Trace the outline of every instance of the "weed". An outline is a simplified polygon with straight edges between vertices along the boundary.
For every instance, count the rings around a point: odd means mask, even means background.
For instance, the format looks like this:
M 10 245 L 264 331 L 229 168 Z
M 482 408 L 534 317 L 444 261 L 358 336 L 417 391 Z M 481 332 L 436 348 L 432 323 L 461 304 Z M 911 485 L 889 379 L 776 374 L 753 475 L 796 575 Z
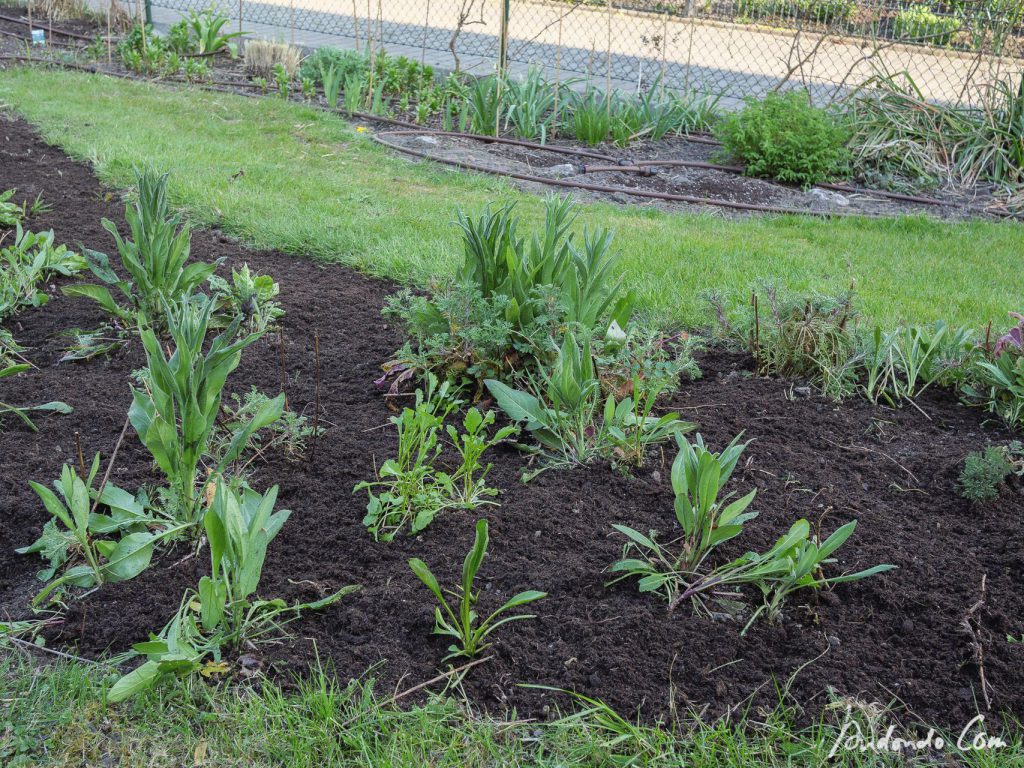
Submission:
M 957 490 L 962 497 L 973 502 L 983 502 L 997 498 L 1002 485 L 1010 475 L 1024 476 L 1024 445 L 1016 441 L 1004 446 L 989 446 L 983 451 L 969 452 L 959 478 Z

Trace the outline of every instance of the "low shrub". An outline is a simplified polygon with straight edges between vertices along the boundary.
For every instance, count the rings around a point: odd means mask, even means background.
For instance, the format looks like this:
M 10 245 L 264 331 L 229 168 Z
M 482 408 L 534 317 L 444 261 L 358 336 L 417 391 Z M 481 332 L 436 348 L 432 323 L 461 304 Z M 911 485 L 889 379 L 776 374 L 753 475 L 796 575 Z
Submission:
M 1024 445 L 1015 441 L 1005 446 L 989 446 L 984 451 L 972 452 L 966 457 L 964 467 L 959 478 L 957 490 L 963 498 L 976 502 L 988 501 L 997 498 L 1001 487 L 1010 475 L 1024 476 Z
M 925 43 L 937 46 L 948 46 L 961 27 L 961 22 L 958 18 L 950 16 L 941 16 L 933 12 L 927 5 L 917 5 L 898 12 L 895 17 L 894 24 L 894 35 L 899 39 Z
M 791 91 L 782 94 L 770 93 L 763 100 L 747 99 L 745 107 L 724 117 L 714 128 L 715 135 L 722 143 L 722 157 L 744 164 L 746 175 L 775 179 L 799 185 L 804 188 L 848 172 L 849 153 L 845 145 L 850 135 L 831 113 L 810 105 L 807 93 Z
M 333 67 L 338 77 L 340 82 L 344 82 L 352 75 L 364 77 L 370 65 L 366 56 L 356 51 L 329 47 L 322 47 L 317 49 L 302 61 L 298 71 L 298 76 L 302 79 L 310 79 L 323 85 L 323 72 L 328 71 Z

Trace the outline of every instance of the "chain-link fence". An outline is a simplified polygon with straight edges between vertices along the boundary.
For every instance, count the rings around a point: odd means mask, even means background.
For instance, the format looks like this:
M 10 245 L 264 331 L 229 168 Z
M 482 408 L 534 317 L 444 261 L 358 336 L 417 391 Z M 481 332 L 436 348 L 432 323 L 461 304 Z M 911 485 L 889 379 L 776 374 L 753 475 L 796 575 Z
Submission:
M 613 0 L 215 0 L 216 7 L 253 35 L 310 45 L 373 46 L 447 68 L 482 73 L 495 70 L 505 42 L 508 65 L 513 72 L 532 66 L 544 67 L 549 77 L 615 88 L 647 87 L 660 80 L 667 88 L 707 90 L 731 100 L 797 85 L 809 88 L 822 103 L 850 90 L 878 72 L 908 72 L 927 100 L 965 104 L 976 100 L 984 84 L 998 77 L 1019 77 L 1024 55 L 1024 0 Z M 208 8 L 211 0 L 152 0 L 156 21 L 170 21 L 184 11 Z

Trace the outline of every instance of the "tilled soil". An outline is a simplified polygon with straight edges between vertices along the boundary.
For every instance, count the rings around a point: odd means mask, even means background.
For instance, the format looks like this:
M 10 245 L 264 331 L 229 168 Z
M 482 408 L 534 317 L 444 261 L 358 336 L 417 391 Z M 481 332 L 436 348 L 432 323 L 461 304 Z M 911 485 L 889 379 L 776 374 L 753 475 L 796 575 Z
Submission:
M 1005 636 L 1024 634 L 1024 540 L 1021 486 L 1007 488 L 996 502 L 973 506 L 955 495 L 955 483 L 967 452 L 1009 437 L 942 391 L 924 395 L 916 408 L 886 409 L 855 400 L 838 406 L 788 382 L 754 377 L 745 358 L 715 350 L 701 357 L 704 378 L 684 383 L 670 405 L 699 425 L 710 445 L 720 446 L 740 431 L 753 440 L 731 485 L 740 492 L 756 487 L 759 516 L 718 558 L 767 547 L 800 516 L 829 532 L 852 518 L 860 524 L 832 571 L 859 569 L 885 561 L 900 567 L 889 574 L 790 600 L 781 624 L 756 623 L 744 638 L 739 623 L 698 618 L 686 609 L 667 614 L 665 604 L 624 582 L 608 589 L 606 568 L 622 551 L 612 522 L 668 532 L 673 521 L 668 452 L 631 478 L 603 465 L 572 471 L 547 471 L 525 486 L 519 479 L 524 459 L 509 446 L 494 450 L 490 482 L 503 490 L 499 506 L 442 515 L 422 535 L 376 544 L 361 525 L 366 498 L 351 489 L 396 449 L 388 408 L 373 384 L 380 365 L 403 339 L 379 311 L 394 286 L 335 266 L 327 268 L 279 253 L 250 251 L 213 231 L 193 234 L 194 258 L 226 258 L 224 269 L 245 263 L 280 280 L 284 308 L 284 363 L 276 335 L 248 349 L 228 388 L 242 394 L 254 385 L 271 394 L 285 386 L 292 409 L 312 415 L 315 388 L 314 335 L 320 344 L 322 422 L 328 426 L 311 462 L 274 455 L 256 466 L 255 487 L 280 484 L 280 504 L 294 513 L 270 548 L 259 593 L 305 601 L 347 584 L 362 584 L 362 591 L 291 625 L 291 637 L 259 648 L 265 667 L 284 681 L 320 656 L 344 679 L 372 671 L 384 691 L 430 679 L 441 665 L 448 642 L 432 634 L 433 602 L 406 564 L 413 555 L 426 560 L 445 583 L 455 582 L 479 515 L 490 520 L 492 545 L 481 574 L 481 605 L 485 612 L 523 588 L 548 591 L 534 618 L 500 629 L 488 661 L 469 672 L 463 687 L 474 702 L 495 712 L 515 706 L 520 716 L 543 717 L 568 702 L 559 695 L 518 686 L 530 683 L 577 690 L 650 720 L 692 710 L 715 716 L 748 701 L 771 707 L 781 690 L 810 717 L 835 695 L 905 705 L 913 716 L 939 725 L 962 726 L 984 703 L 974 642 L 979 641 L 993 709 L 1024 715 L 1024 646 L 1007 644 Z M 68 328 L 93 328 L 105 319 L 93 302 L 65 297 L 52 285 L 50 303 L 7 322 L 37 369 L 0 383 L 0 399 L 20 404 L 62 398 L 75 408 L 68 416 L 40 416 L 35 434 L 8 418 L 0 442 L 0 616 L 25 617 L 40 560 L 12 551 L 33 541 L 48 517 L 26 481 L 51 482 L 74 453 L 77 432 L 85 455 L 110 454 L 126 419 L 130 374 L 145 362 L 137 343 L 102 360 L 59 364 Z M 20 119 L 0 121 L 0 189 L 17 187 L 19 200 L 42 195 L 53 209 L 28 222 L 32 229 L 54 228 L 58 241 L 112 252 L 112 240 L 99 224 L 104 215 L 124 226 L 121 196 L 97 183 L 89 168 L 47 145 Z M 63 623 L 49 633 L 49 643 L 89 656 L 124 650 L 163 625 L 208 565 L 204 552 L 193 558 L 182 548 L 163 553 L 141 577 L 71 600 Z M 128 490 L 160 479 L 130 427 L 111 479 Z M 980 596 L 983 577 L 987 583 L 974 637 L 964 631 L 963 620 Z

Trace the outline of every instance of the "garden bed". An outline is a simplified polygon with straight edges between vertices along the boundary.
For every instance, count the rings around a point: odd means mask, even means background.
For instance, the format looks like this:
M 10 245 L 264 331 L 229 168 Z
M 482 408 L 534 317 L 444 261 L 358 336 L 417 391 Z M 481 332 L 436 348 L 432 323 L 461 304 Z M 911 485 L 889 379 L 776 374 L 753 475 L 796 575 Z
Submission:
M 670 210 L 698 210 L 731 215 L 787 212 L 815 215 L 854 215 L 877 216 L 923 215 L 952 220 L 1007 215 L 1005 202 L 995 185 L 980 183 L 970 189 L 951 186 L 903 197 L 854 185 L 842 190 L 819 187 L 808 189 L 710 167 L 686 166 L 718 163 L 716 146 L 703 137 L 668 136 L 658 141 L 639 139 L 624 148 L 606 142 L 592 148 L 563 134 L 547 142 L 551 150 L 487 142 L 482 137 L 439 135 L 443 121 L 439 114 L 431 114 L 420 127 L 423 135 L 393 133 L 415 127 L 416 105 L 386 97 L 381 111 L 404 125 L 395 126 L 386 120 L 359 120 L 392 149 L 409 152 L 450 165 L 508 177 L 530 190 L 563 191 L 567 186 L 584 199 L 597 199 L 621 204 L 650 205 Z M 124 67 L 115 43 L 109 64 L 102 42 L 89 43 L 88 37 L 106 35 L 106 29 L 95 22 L 67 20 L 54 25 L 37 24 L 56 47 L 32 47 L 33 61 L 83 68 L 125 77 L 141 77 Z M 196 79 L 195 86 L 275 99 L 275 83 L 256 86 L 240 60 L 221 54 L 194 58 L 210 70 Z M 0 19 L 0 56 L 24 61 L 28 27 L 17 22 Z M 321 89 L 314 95 L 302 96 L 298 81 L 291 83 L 291 98 L 328 108 Z M 654 161 L 662 166 L 646 166 L 644 170 L 593 170 L 601 166 L 641 164 Z M 595 152 L 607 159 L 560 153 L 559 149 Z M 154 78 L 185 86 L 183 76 Z M 79 37 L 63 37 L 51 29 L 72 31 Z
M 782 624 L 757 623 L 741 638 L 741 623 L 704 620 L 683 609 L 668 616 L 664 603 L 625 582 L 607 589 L 605 568 L 622 553 L 611 523 L 666 530 L 672 518 L 671 450 L 631 478 L 603 465 L 575 471 L 548 470 L 525 486 L 519 479 L 525 459 L 509 446 L 496 450 L 490 482 L 503 490 L 500 507 L 441 515 L 422 535 L 375 543 L 361 524 L 366 498 L 351 489 L 395 450 L 388 408 L 372 381 L 402 338 L 379 311 L 394 286 L 338 267 L 323 268 L 282 254 L 249 251 L 212 231 L 193 235 L 193 258 L 250 266 L 275 277 L 282 286 L 283 344 L 272 334 L 247 352 L 228 385 L 233 392 L 286 390 L 291 408 L 311 416 L 316 396 L 314 338 L 319 339 L 322 421 L 328 428 L 310 460 L 291 461 L 273 454 L 256 467 L 255 486 L 281 484 L 280 504 L 294 513 L 270 547 L 260 593 L 290 600 L 315 599 L 349 583 L 363 590 L 292 625 L 290 638 L 257 650 L 261 667 L 283 680 L 317 662 L 332 665 L 341 679 L 370 674 L 386 692 L 435 676 L 448 643 L 432 634 L 433 603 L 406 563 L 413 556 L 426 560 L 445 583 L 456 578 L 479 515 L 490 520 L 492 546 L 481 573 L 485 609 L 524 589 L 543 589 L 551 596 L 533 606 L 538 617 L 499 630 L 491 658 L 468 673 L 463 685 L 472 702 L 496 712 L 512 706 L 523 716 L 542 718 L 570 702 L 552 693 L 519 687 L 522 682 L 573 689 L 650 720 L 689 711 L 718 715 L 749 701 L 773 707 L 780 693 L 811 717 L 830 701 L 827 694 L 908 706 L 908 717 L 960 728 L 984 703 L 975 640 L 979 640 L 993 710 L 1024 715 L 1024 646 L 1005 641 L 1024 632 L 1024 533 L 1019 522 L 1023 489 L 1015 485 L 994 502 L 973 506 L 954 493 L 965 454 L 1007 437 L 947 393 L 933 392 L 898 410 L 855 401 L 837 406 L 796 383 L 756 378 L 744 357 L 716 350 L 700 356 L 703 379 L 685 383 L 670 403 L 717 448 L 741 431 L 753 441 L 731 484 L 737 491 L 757 487 L 759 516 L 724 554 L 767 547 L 800 516 L 829 532 L 852 518 L 860 522 L 837 567 L 847 571 L 889 562 L 900 570 L 819 593 L 803 592 L 787 604 Z M 52 291 L 49 305 L 12 318 L 8 326 L 38 369 L 3 382 L 3 400 L 23 403 L 62 398 L 75 408 L 71 415 L 39 417 L 37 434 L 8 419 L 0 436 L 4 517 L 0 525 L 0 616 L 25 617 L 41 560 L 12 552 L 34 540 L 48 516 L 26 481 L 50 483 L 76 451 L 76 432 L 86 458 L 100 450 L 108 459 L 125 422 L 129 374 L 145 363 L 138 341 L 105 360 L 58 364 L 71 327 L 93 328 L 105 319 L 94 303 Z M 47 634 L 48 644 L 91 657 L 125 650 L 165 624 L 187 589 L 208 569 L 207 553 L 177 547 L 132 581 L 104 586 L 69 604 L 67 614 Z M 88 168 L 45 144 L 25 122 L 0 121 L 0 187 L 18 187 L 20 199 L 41 195 L 53 208 L 28 222 L 32 230 L 54 228 L 57 241 L 111 252 L 114 244 L 99 222 L 105 216 L 124 225 L 120 196 L 98 184 Z M 110 479 L 125 488 L 160 479 L 130 427 Z M 980 598 L 985 590 L 973 636 L 962 629 L 964 618 Z

